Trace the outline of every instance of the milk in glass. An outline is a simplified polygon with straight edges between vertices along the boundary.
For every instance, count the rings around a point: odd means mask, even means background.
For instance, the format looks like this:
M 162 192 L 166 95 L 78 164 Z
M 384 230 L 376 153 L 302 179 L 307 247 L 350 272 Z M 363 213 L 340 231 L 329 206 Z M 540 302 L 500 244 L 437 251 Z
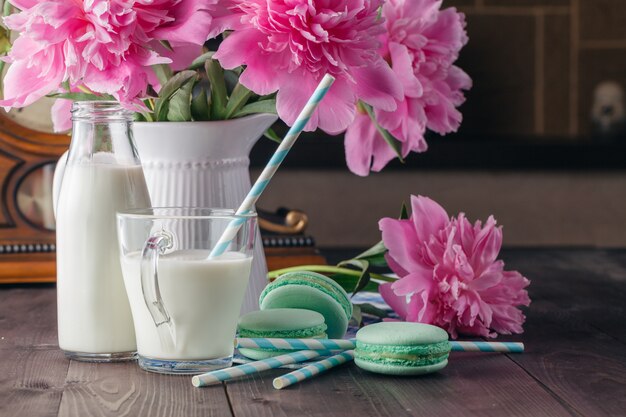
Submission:
M 133 314 L 137 339 L 137 348 L 139 355 L 148 358 L 175 360 L 204 360 L 228 357 L 232 355 L 234 338 L 240 309 L 246 290 L 253 258 L 242 253 L 228 252 L 215 259 L 209 259 L 210 250 L 195 250 L 191 249 L 177 251 L 158 257 L 158 277 L 160 294 L 172 320 L 171 326 L 173 330 L 174 345 L 163 344 L 159 337 L 155 323 L 147 308 L 142 291 L 140 275 L 141 253 L 132 252 L 122 257 L 122 265 L 125 283 Z

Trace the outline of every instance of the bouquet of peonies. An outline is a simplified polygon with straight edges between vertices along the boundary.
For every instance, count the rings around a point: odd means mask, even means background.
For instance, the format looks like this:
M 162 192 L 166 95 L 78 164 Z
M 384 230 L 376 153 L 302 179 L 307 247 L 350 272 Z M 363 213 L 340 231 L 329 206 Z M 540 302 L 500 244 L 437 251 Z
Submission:
M 310 270 L 327 273 L 353 294 L 365 289 L 376 290 L 402 320 L 432 324 L 444 328 L 454 339 L 460 334 L 472 336 L 495 337 L 499 334 L 522 333 L 525 318 L 519 306 L 529 306 L 530 300 L 526 288 L 531 282 L 518 272 L 504 270 L 504 262 L 497 259 L 502 245 L 502 230 L 491 215 L 484 225 L 479 221 L 471 224 L 463 213 L 451 218 L 440 205 L 427 197 L 411 196 L 411 216 L 404 209 L 400 219 L 384 218 L 380 220 L 379 227 L 382 233 L 382 241 L 355 258 L 341 262 L 338 266 L 309 265 L 270 272 L 270 278 L 293 270 Z M 368 313 L 385 317 L 386 313 L 368 304 L 356 306 Z M 372 272 L 371 267 L 390 268 L 398 278 Z
M 319 128 L 331 134 L 345 133 L 347 167 L 360 176 L 382 169 L 391 159 L 426 150 L 425 129 L 444 134 L 458 129 L 462 116 L 457 109 L 471 85 L 470 77 L 454 64 L 467 40 L 463 15 L 452 8 L 441 10 L 442 0 L 186 0 L 9 0 L 5 0 L 5 26 L 17 36 L 3 61 L 11 64 L 4 79 L 4 97 L 0 104 L 6 108 L 27 106 L 47 94 L 59 99 L 52 110 L 57 131 L 68 130 L 71 100 L 113 99 L 136 111 L 140 121 L 181 121 L 229 119 L 259 112 L 275 112 L 290 125 L 323 75 L 330 72 L 337 80 L 304 129 L 310 131 Z M 216 51 L 206 50 L 207 41 L 216 37 L 221 41 Z

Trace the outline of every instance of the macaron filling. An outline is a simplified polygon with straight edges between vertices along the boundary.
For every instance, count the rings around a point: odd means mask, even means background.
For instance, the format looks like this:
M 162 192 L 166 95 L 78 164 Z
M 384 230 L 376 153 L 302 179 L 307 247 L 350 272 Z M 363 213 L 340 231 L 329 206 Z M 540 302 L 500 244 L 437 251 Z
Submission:
M 331 284 L 323 281 L 316 276 L 310 277 L 301 273 L 295 278 L 290 276 L 289 279 L 278 279 L 269 284 L 262 293 L 259 300 L 262 302 L 266 295 L 274 289 L 289 285 L 306 285 L 317 289 L 325 293 L 338 300 L 347 317 L 350 318 L 352 314 L 351 310 L 352 306 L 350 300 L 346 297 L 344 293 L 336 288 Z
M 291 330 L 256 330 L 241 328 L 239 328 L 239 337 L 250 338 L 326 338 L 327 336 L 325 332 L 327 327 L 325 323 L 320 325 L 303 329 Z
M 431 365 L 439 363 L 447 359 L 451 348 L 448 341 L 430 344 L 406 346 L 398 345 L 388 345 L 370 344 L 357 341 L 355 353 L 355 358 L 361 360 L 373 363 L 384 363 L 392 365 L 410 366 L 413 367 Z

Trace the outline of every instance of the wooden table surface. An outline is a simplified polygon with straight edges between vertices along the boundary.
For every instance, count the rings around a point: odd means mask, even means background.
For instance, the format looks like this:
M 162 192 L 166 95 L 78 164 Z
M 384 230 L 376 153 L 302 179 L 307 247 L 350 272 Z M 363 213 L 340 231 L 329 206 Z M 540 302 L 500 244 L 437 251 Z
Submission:
M 280 391 L 273 389 L 270 381 L 282 371 L 272 371 L 252 377 L 202 389 L 192 388 L 189 377 L 156 375 L 141 371 L 134 363 L 110 364 L 90 364 L 66 360 L 57 347 L 55 292 L 54 285 L 0 287 L 0 416 L 312 416 L 506 416 L 626 416 L 626 251 L 581 250 L 505 250 L 507 266 L 521 271 L 532 280 L 530 291 L 533 302 L 529 308 L 525 335 L 501 339 L 525 342 L 527 351 L 523 354 L 497 354 L 453 353 L 447 369 L 430 376 L 398 378 L 366 373 L 350 363 L 314 379 Z

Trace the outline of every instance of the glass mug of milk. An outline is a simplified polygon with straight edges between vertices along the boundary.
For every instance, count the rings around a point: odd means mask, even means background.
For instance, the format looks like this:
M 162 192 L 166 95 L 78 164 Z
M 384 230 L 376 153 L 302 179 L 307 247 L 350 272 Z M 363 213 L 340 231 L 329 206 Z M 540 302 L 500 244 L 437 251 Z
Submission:
M 256 213 L 236 215 L 233 210 L 194 208 L 149 208 L 118 212 L 118 234 L 123 278 L 132 313 L 137 343 L 138 363 L 143 370 L 162 373 L 195 374 L 231 366 L 237 322 L 250 275 L 256 227 Z M 241 225 L 228 248 L 221 256 L 209 257 L 210 253 L 228 226 L 234 221 Z

